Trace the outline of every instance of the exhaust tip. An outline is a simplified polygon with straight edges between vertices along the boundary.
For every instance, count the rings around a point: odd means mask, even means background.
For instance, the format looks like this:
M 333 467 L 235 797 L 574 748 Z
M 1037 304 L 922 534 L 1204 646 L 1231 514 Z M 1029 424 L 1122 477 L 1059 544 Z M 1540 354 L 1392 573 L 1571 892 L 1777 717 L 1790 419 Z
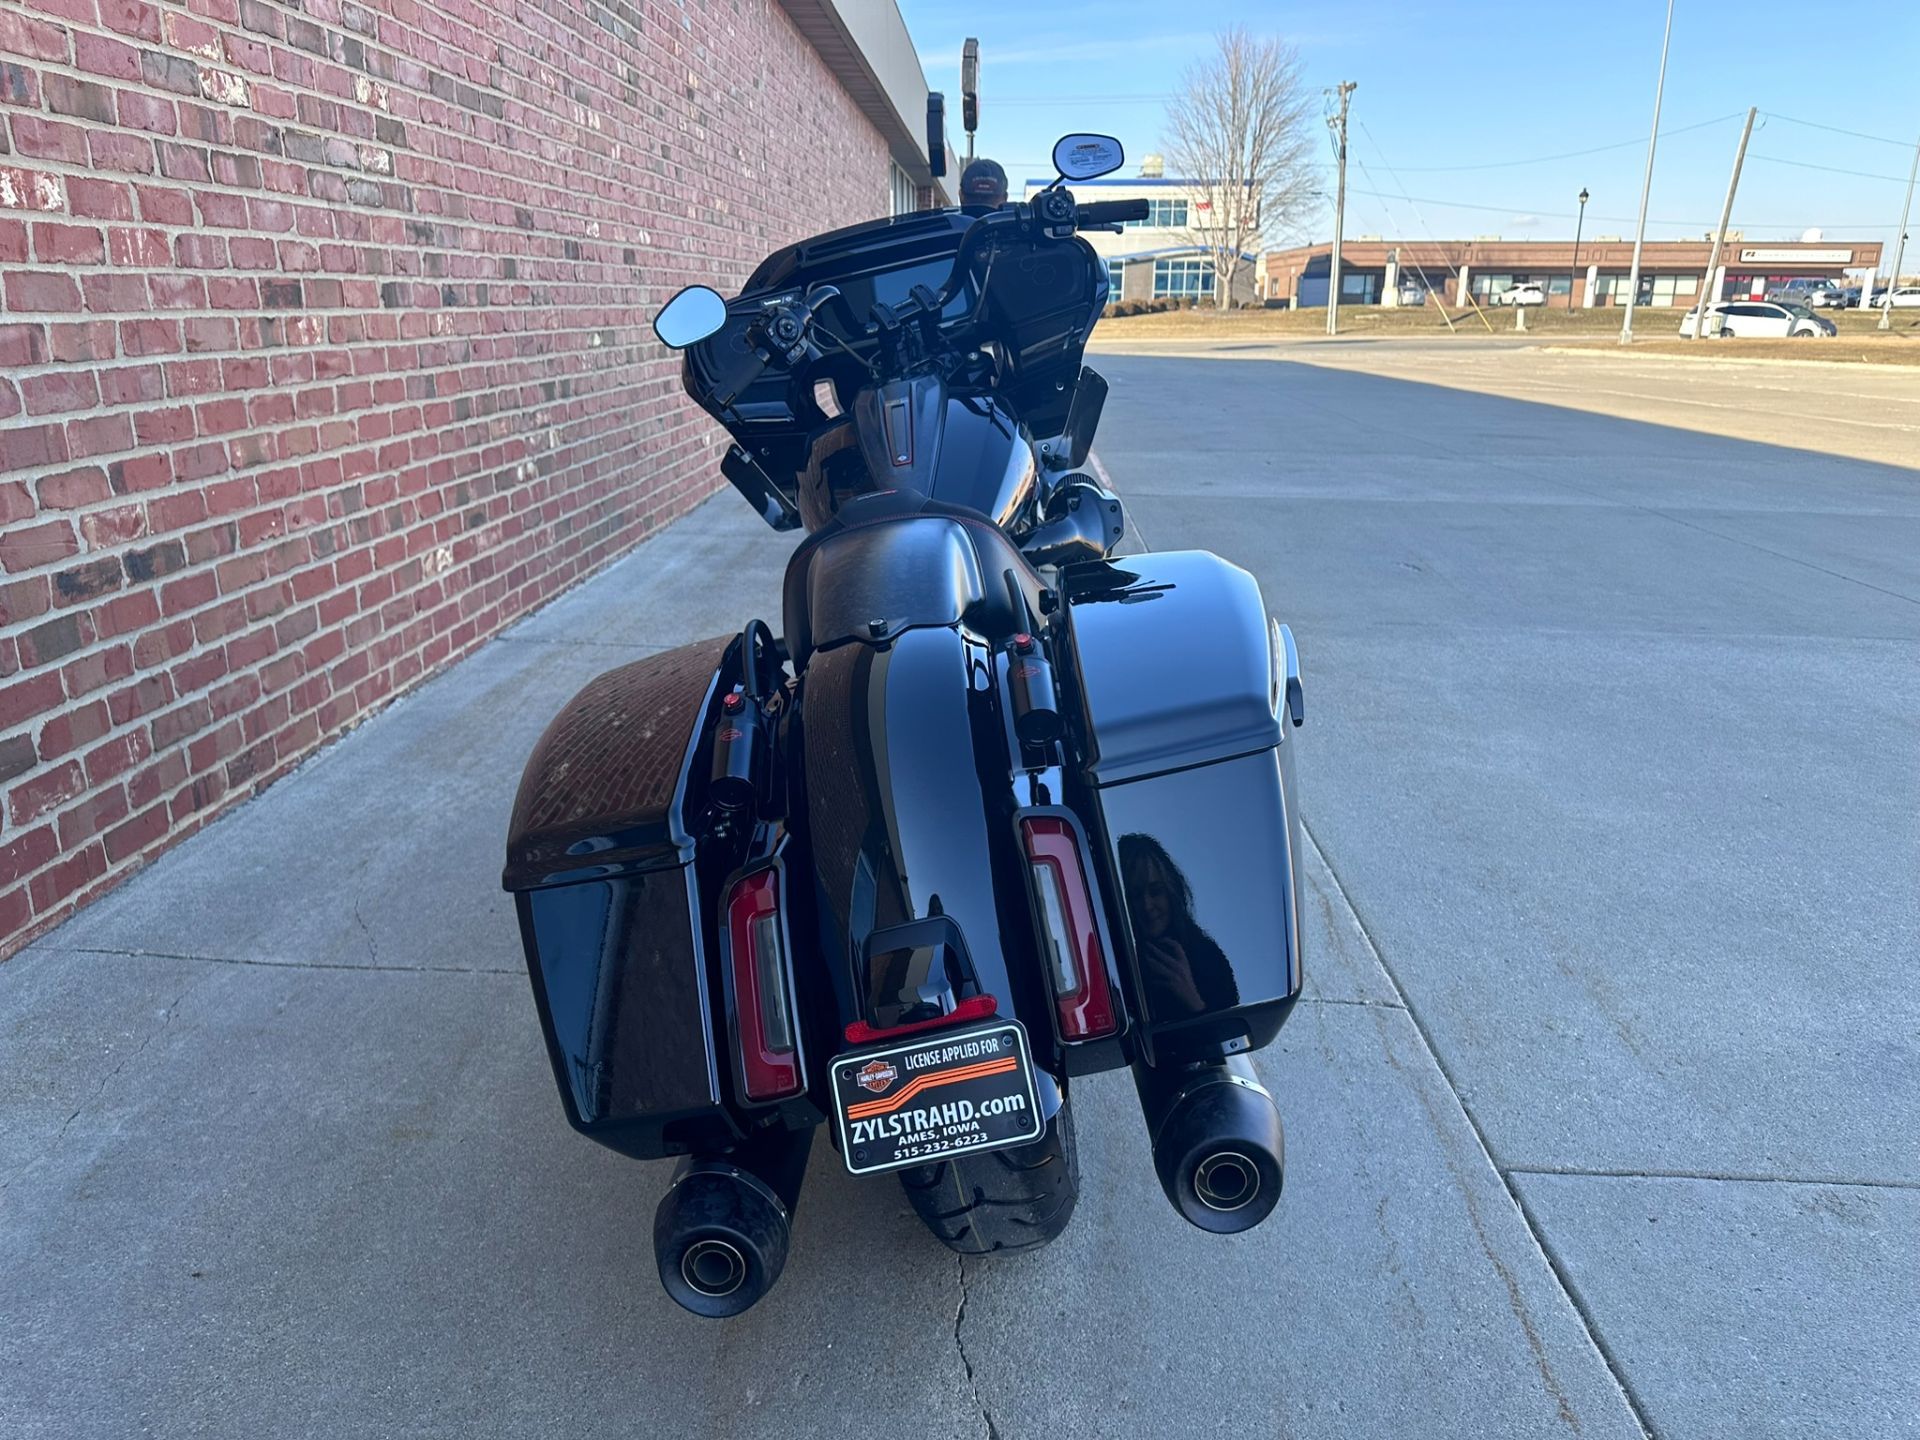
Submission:
M 1222 1213 L 1237 1211 L 1254 1202 L 1261 1188 L 1259 1169 L 1252 1159 L 1236 1151 L 1215 1152 L 1201 1160 L 1194 1170 L 1194 1188 L 1197 1198 L 1211 1210 Z
M 745 1312 L 771 1289 L 784 1268 L 789 1242 L 788 1211 L 769 1187 L 755 1176 L 723 1161 L 696 1162 L 676 1179 L 656 1210 L 654 1230 L 656 1260 L 663 1288 L 678 1305 L 704 1318 L 725 1318 Z
M 681 1260 L 681 1273 L 689 1287 L 704 1296 L 717 1299 L 730 1295 L 746 1281 L 748 1270 L 746 1258 L 734 1245 L 723 1239 L 707 1238 L 696 1241 L 684 1251 Z

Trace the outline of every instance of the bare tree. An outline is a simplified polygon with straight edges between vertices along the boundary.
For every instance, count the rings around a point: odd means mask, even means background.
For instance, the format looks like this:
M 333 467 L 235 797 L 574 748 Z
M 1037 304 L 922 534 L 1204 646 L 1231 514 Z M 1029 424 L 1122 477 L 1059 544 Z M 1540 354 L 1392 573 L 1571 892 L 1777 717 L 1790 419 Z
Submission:
M 1215 270 L 1215 305 L 1226 310 L 1234 306 L 1232 285 L 1248 255 L 1258 255 L 1269 236 L 1293 223 L 1315 203 L 1314 179 L 1309 163 L 1310 108 L 1295 49 L 1277 38 L 1256 38 L 1237 25 L 1216 36 L 1217 52 L 1188 67 L 1168 112 L 1166 151 L 1172 172 L 1193 180 L 1186 231 L 1192 242 L 1210 252 Z

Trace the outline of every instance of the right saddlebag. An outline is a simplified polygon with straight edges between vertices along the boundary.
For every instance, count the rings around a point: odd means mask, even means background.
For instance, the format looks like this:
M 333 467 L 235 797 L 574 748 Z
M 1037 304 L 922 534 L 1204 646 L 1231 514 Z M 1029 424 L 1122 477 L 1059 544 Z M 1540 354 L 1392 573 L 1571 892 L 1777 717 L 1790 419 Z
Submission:
M 1269 618 L 1254 577 L 1209 552 L 1148 553 L 1070 569 L 1065 578 L 1068 667 L 1079 706 L 1081 804 L 1096 824 L 1107 907 L 1123 951 L 1138 1049 L 1154 1065 L 1242 1052 L 1270 1043 L 1302 987 L 1299 912 L 1299 828 L 1293 776 L 1292 706 L 1298 694 L 1289 636 Z

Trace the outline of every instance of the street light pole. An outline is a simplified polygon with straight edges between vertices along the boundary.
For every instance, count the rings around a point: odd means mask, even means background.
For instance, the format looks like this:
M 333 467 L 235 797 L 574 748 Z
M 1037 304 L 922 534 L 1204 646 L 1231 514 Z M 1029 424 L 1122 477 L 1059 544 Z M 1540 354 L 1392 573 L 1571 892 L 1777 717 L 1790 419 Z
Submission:
M 1891 330 L 1890 312 L 1892 305 L 1892 295 L 1899 282 L 1912 200 L 1915 186 L 1915 177 L 1920 174 L 1920 145 L 1916 145 L 1914 165 L 1911 169 L 1902 218 L 1896 237 L 1895 257 L 1882 307 L 1882 313 L 1877 328 L 1881 330 Z
M 1648 204 L 1653 173 L 1672 24 L 1674 3 L 1668 0 L 1666 23 L 1663 41 L 1645 175 L 1630 272 L 1627 302 L 1620 343 L 1626 345 L 1631 343 L 1633 314 L 1637 299 Z
M 1576 291 L 1579 249 L 1583 227 L 1585 206 L 1590 198 L 1588 190 L 1583 186 L 1578 198 L 1579 208 L 1573 254 L 1569 277 L 1569 308 L 1570 314 L 1577 308 L 1576 299 Z

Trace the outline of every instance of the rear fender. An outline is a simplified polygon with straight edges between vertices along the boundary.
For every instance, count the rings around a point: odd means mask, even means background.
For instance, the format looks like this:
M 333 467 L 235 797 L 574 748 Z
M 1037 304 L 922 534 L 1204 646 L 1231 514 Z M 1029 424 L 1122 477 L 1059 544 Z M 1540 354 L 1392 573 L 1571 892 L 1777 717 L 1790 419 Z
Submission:
M 994 998 L 997 1017 L 1019 1019 L 1027 1030 L 1038 1066 L 1058 1073 L 1047 997 L 1035 962 L 1025 875 L 1013 843 L 1013 799 L 992 652 L 958 627 L 909 629 L 884 644 L 846 643 L 814 655 L 802 679 L 794 816 L 803 820 L 813 865 L 821 979 L 831 992 L 840 1051 L 848 1025 L 876 1023 L 876 1003 L 898 990 L 901 975 L 876 963 L 869 938 L 902 926 L 910 944 L 958 931 L 958 943 L 927 946 L 953 956 L 967 986 Z

